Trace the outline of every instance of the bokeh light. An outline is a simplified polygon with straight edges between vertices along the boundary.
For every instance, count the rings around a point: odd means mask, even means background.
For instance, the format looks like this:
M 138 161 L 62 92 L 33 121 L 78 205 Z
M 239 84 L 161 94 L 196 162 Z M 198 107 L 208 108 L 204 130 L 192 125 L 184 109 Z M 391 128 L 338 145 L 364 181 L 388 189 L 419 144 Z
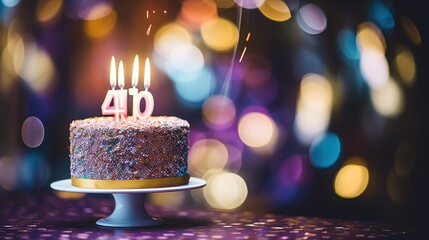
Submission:
M 149 199 L 151 203 L 157 205 L 157 206 L 174 207 L 179 207 L 184 203 L 185 199 L 185 193 L 183 192 L 165 192 L 163 193 L 153 193 L 149 194 Z
M 201 27 L 201 34 L 204 41 L 207 46 L 214 50 L 219 51 L 226 51 L 230 50 L 235 46 L 238 41 L 239 34 L 237 28 L 234 23 L 226 19 L 222 18 L 216 18 L 209 21 L 204 22 Z
M 273 137 L 275 129 L 273 121 L 270 117 L 262 113 L 256 112 L 247 113 L 240 118 L 238 125 L 238 132 L 241 140 L 248 146 L 258 148 L 256 147 L 261 147 L 266 145 L 270 142 Z
M 116 11 L 110 7 L 103 4 L 99 5 L 96 5 L 88 14 L 84 19 L 88 19 L 84 22 L 84 30 L 87 35 L 92 38 L 99 38 L 104 37 L 109 34 L 113 30 L 116 25 L 117 17 Z
M 297 22 L 300 28 L 304 31 L 310 34 L 314 35 L 322 33 L 327 27 L 327 20 L 325 12 L 317 5 L 315 4 L 307 4 L 303 6 L 302 6 L 297 13 Z
M 376 89 L 371 89 L 370 95 L 372 104 L 377 112 L 381 115 L 387 117 L 395 117 L 400 114 L 403 110 L 405 104 L 404 95 L 401 89 L 398 85 L 395 80 L 391 79 L 380 87 Z
M 355 33 L 351 30 L 347 29 L 342 31 L 338 34 L 338 45 L 341 51 L 345 57 L 351 60 L 358 60 L 360 56 L 359 57 L 359 53 L 357 45 L 356 37 Z
M 327 168 L 333 165 L 338 159 L 341 152 L 341 143 L 339 137 L 334 133 L 326 133 L 321 136 L 317 137 L 311 144 L 310 149 L 310 158 L 311 162 L 315 167 L 320 168 Z
M 386 50 L 386 41 L 381 30 L 374 24 L 371 22 L 362 22 L 364 23 L 359 24 L 357 28 L 357 32 L 356 36 L 358 45 L 360 51 L 364 51 L 366 49 L 370 49 L 377 50 L 380 52 L 384 53 Z
M 15 158 L 14 160 L 12 157 L 6 156 L 4 157 L 0 157 L 0 186 L 4 189 L 8 191 L 13 191 L 19 184 L 20 177 L 19 174 L 19 168 L 18 163 Z
M 415 24 L 409 17 L 405 16 L 401 16 L 401 24 L 404 31 L 406 35 L 411 42 L 416 45 L 420 45 L 422 41 L 420 33 L 416 25 Z
M 87 195 L 84 193 L 66 192 L 62 191 L 54 191 L 54 194 L 58 197 L 62 199 L 79 199 L 84 197 Z
M 304 167 L 303 160 L 301 155 L 294 155 L 283 161 L 283 162 L 280 167 L 278 172 L 278 176 L 282 185 L 286 187 L 294 186 L 300 182 L 305 170 Z
M 214 95 L 206 99 L 203 105 L 202 109 L 204 120 L 207 126 L 214 129 L 225 129 L 231 126 L 235 119 L 236 111 L 234 103 L 229 97 L 221 95 Z
M 234 1 L 237 5 L 242 7 L 246 9 L 255 9 L 261 6 L 265 1 L 266 0 L 234 0 Z
M 395 202 L 400 202 L 404 200 L 408 197 L 409 193 L 409 178 L 406 176 L 398 175 L 394 169 L 391 169 L 388 174 L 387 179 L 387 193 L 390 199 L 394 201 Z
M 208 170 L 213 169 L 223 169 L 226 165 L 228 161 L 228 151 L 224 144 L 217 140 L 213 139 L 204 139 L 199 141 L 198 141 L 191 146 L 189 153 L 189 168 L 190 172 L 196 176 L 203 176 Z
M 305 144 L 310 144 L 313 139 L 323 133 L 327 128 L 329 124 L 332 105 L 333 103 L 333 95 L 331 85 L 323 76 L 316 74 L 307 74 L 302 77 L 297 107 L 297 111 L 295 119 L 295 132 L 299 141 Z
M 13 58 L 15 70 L 20 77 L 27 83 L 30 88 L 36 92 L 41 93 L 45 93 L 49 92 L 54 85 L 55 70 L 54 65 L 50 56 L 45 50 L 41 48 L 35 43 L 30 40 L 26 41 L 20 39 L 17 43 L 15 49 Z
M 186 73 L 193 73 L 197 72 L 201 70 L 204 64 L 204 58 L 202 53 L 199 48 L 192 44 L 188 43 L 183 43 L 175 45 L 170 51 L 170 53 L 168 56 L 169 62 L 174 69 L 173 71 L 180 71 Z
M 63 6 L 63 1 L 61 0 L 41 0 L 40 2 L 39 0 L 36 10 L 36 14 L 38 21 L 45 23 L 48 22 L 52 21 L 59 16 L 60 13 Z
M 180 18 L 191 28 L 197 28 L 201 26 L 201 24 L 212 19 L 217 18 L 217 10 L 215 2 L 211 0 L 186 0 L 182 2 L 182 7 L 180 13 Z
M 394 169 L 396 174 L 400 176 L 408 176 L 410 175 L 415 163 L 415 149 L 414 144 L 413 144 L 409 142 L 404 142 L 400 144 L 396 150 L 395 154 Z
M 358 197 L 364 192 L 368 185 L 369 179 L 369 174 L 368 170 L 364 165 L 356 164 L 347 164 L 341 168 L 337 173 L 335 177 L 334 184 L 335 193 L 339 196 L 343 198 L 349 199 Z
M 214 85 L 215 83 L 210 69 L 204 67 L 196 73 L 192 74 L 184 75 L 175 75 L 175 88 L 182 103 L 189 107 L 200 107 L 203 103 L 206 98 L 208 98 L 213 91 L 215 86 Z
M 405 84 L 406 86 L 410 86 L 414 85 L 416 73 L 416 65 L 414 57 L 412 53 L 409 49 L 404 47 L 400 47 L 396 56 L 394 59 L 395 66 L 399 74 L 400 78 Z
M 7 7 L 14 7 L 21 1 L 19 0 L 2 0 L 3 5 Z
M 259 8 L 259 9 L 263 15 L 270 19 L 274 21 L 281 22 L 285 21 L 291 18 L 291 14 L 290 10 L 288 6 L 284 1 L 280 0 L 265 0 L 265 1 Z
M 39 146 L 40 146 L 43 141 L 45 133 L 45 130 L 43 124 L 39 118 L 32 116 L 30 117 L 29 117 L 23 122 L 22 127 L 21 133 L 23 142 L 29 147 L 31 148 L 35 148 Z
M 373 49 L 368 49 L 361 52 L 360 65 L 361 74 L 366 82 L 369 86 L 369 87 L 374 89 L 379 88 L 386 84 L 389 78 L 389 67 L 386 59 L 383 53 L 377 50 Z
M 50 166 L 47 161 L 46 157 L 45 157 L 37 152 L 28 152 L 20 158 L 20 163 L 19 174 L 21 182 L 22 188 L 27 189 L 39 189 L 44 187 L 48 182 L 50 178 L 50 172 L 51 174 Z
M 248 192 L 247 185 L 245 181 L 238 174 L 222 171 L 217 173 L 210 176 L 207 180 L 207 186 L 203 190 L 205 198 L 209 205 L 215 208 L 229 210 L 237 208 L 246 200 Z
M 370 4 L 369 13 L 370 16 L 373 21 L 377 23 L 377 25 L 381 27 L 383 29 L 389 30 L 394 28 L 395 24 L 394 18 L 391 10 L 384 2 L 380 1 L 375 1 Z

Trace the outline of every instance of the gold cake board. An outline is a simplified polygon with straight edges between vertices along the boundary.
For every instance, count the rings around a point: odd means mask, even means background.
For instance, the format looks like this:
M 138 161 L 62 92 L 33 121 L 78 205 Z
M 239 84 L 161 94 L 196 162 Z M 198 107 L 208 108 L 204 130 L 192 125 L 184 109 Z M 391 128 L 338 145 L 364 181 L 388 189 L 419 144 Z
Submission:
M 72 186 L 80 187 L 84 188 L 105 189 L 123 189 L 146 188 L 157 188 L 173 186 L 178 186 L 188 184 L 190 177 L 189 173 L 188 175 L 177 177 L 168 178 L 152 179 L 128 180 L 101 180 L 93 179 L 71 178 L 71 182 Z

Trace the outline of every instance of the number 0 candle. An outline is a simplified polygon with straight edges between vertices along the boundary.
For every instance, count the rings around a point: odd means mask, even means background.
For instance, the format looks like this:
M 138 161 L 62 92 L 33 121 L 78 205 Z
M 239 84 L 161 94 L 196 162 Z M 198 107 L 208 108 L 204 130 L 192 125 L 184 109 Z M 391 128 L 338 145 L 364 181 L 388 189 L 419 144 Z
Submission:
M 152 94 L 148 90 L 150 83 L 150 63 L 147 57 L 145 63 L 144 82 L 144 86 L 145 90 L 137 93 L 136 89 L 138 82 L 138 57 L 136 56 L 134 63 L 133 71 L 133 75 L 132 82 L 133 88 L 129 90 L 129 94 L 133 96 L 133 119 L 142 119 L 147 118 L 152 115 L 154 107 L 154 99 Z M 145 108 L 144 112 L 141 112 L 140 103 L 143 98 L 145 99 Z

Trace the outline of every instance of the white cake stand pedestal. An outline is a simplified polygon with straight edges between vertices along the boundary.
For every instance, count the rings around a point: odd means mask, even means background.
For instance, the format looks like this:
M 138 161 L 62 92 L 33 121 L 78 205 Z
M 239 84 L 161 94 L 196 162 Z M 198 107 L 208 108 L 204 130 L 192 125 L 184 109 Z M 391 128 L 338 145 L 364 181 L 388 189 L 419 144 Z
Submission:
M 51 183 L 51 188 L 60 191 L 84 193 L 109 194 L 113 195 L 115 202 L 115 208 L 112 213 L 108 217 L 101 219 L 96 222 L 97 225 L 108 227 L 146 227 L 155 226 L 163 224 L 163 220 L 152 218 L 147 212 L 144 204 L 147 193 L 164 192 L 181 191 L 195 189 L 203 187 L 206 185 L 206 181 L 199 178 L 191 177 L 187 185 L 157 188 L 125 189 L 96 189 L 75 187 L 71 185 L 71 179 L 67 179 L 61 180 Z

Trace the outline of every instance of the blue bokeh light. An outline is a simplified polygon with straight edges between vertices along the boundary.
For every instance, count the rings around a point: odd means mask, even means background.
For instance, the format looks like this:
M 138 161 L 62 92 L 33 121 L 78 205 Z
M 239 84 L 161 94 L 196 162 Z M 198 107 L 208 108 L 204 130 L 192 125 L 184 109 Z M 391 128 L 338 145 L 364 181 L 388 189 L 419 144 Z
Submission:
M 341 31 L 338 35 L 338 46 L 340 50 L 340 51 L 347 59 L 352 60 L 359 60 L 359 51 L 357 45 L 356 38 L 356 34 L 350 30 L 347 30 L 349 29 Z
M 394 19 L 391 11 L 388 6 L 387 6 L 383 3 L 380 1 L 375 1 L 370 5 L 369 10 L 369 16 L 381 29 L 388 30 L 393 29 L 395 25 Z
M 215 83 L 212 72 L 208 68 L 204 67 L 196 74 L 188 75 L 187 80 L 177 80 L 179 79 L 174 80 L 175 84 L 175 88 L 177 93 L 180 98 L 181 102 L 185 105 L 189 107 L 200 107 L 205 99 L 212 94 L 215 87 Z M 178 77 L 184 75 L 179 75 L 173 76 L 170 77 Z
M 341 143 L 339 137 L 334 133 L 328 133 L 316 138 L 312 143 L 310 147 L 310 158 L 312 165 L 318 168 L 327 168 L 333 165 L 337 161 L 341 151 Z

